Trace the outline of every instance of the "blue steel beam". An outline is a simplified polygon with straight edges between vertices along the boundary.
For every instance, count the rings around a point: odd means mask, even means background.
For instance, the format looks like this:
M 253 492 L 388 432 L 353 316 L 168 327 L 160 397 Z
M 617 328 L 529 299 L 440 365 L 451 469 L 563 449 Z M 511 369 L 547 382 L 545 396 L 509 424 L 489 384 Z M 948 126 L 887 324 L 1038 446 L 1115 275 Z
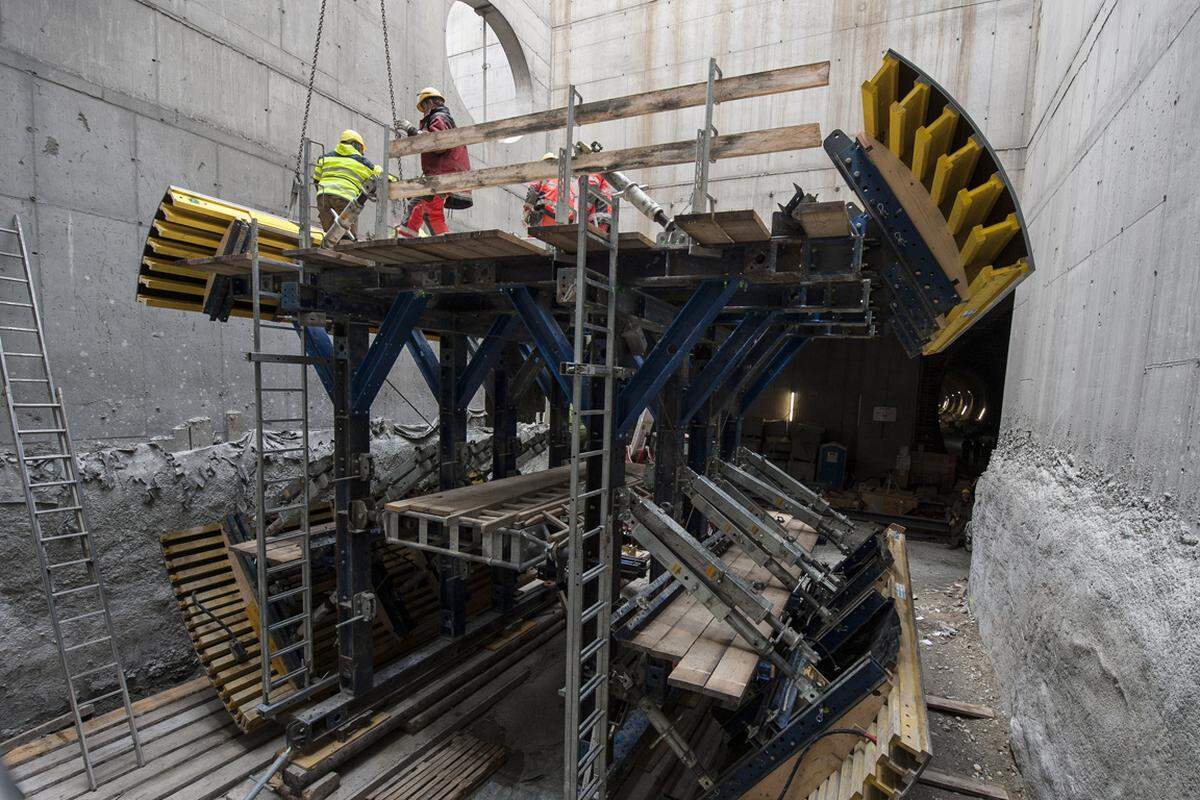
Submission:
M 742 416 L 753 402 L 792 360 L 795 356 L 809 341 L 809 337 L 801 336 L 792 336 L 783 346 L 763 372 L 746 390 L 739 400 L 738 415 Z
M 695 344 L 729 301 L 743 285 L 742 280 L 709 280 L 701 283 L 662 335 L 641 367 L 620 394 L 617 405 L 618 415 L 617 436 L 623 436 L 632 428 L 644 408 L 654 399 L 668 379 L 676 372 Z
M 439 360 L 421 329 L 413 328 L 408 335 L 405 343 L 417 366 L 435 398 L 439 397 L 440 387 L 440 369 Z
M 687 424 L 716 391 L 722 387 L 770 326 L 775 316 L 774 312 L 758 311 L 748 313 L 724 342 L 686 390 L 683 399 L 683 410 L 679 424 Z
M 328 395 L 332 400 L 333 388 L 333 383 L 331 371 L 331 361 L 333 357 L 333 346 L 330 336 L 323 328 L 314 326 L 307 326 L 302 329 L 298 324 L 293 323 L 294 328 L 304 341 L 308 355 L 319 359 L 313 366 Z
M 547 374 L 547 369 L 544 364 L 538 372 L 534 380 L 537 382 L 545 397 L 550 399 L 551 393 L 551 385 L 548 381 L 552 380 Z M 533 355 L 533 347 L 525 343 L 520 343 L 518 347 L 522 357 L 527 360 Z
M 362 362 L 355 371 L 351 381 L 351 410 L 355 413 L 367 413 L 372 404 L 425 307 L 428 301 L 428 295 L 406 292 L 396 296 Z
M 456 395 L 458 409 L 464 409 L 492 370 L 502 354 L 508 341 L 508 336 L 516 320 L 512 315 L 502 314 L 497 317 L 486 336 L 476 349 L 470 360 L 466 369 L 459 378 Z
M 573 361 L 573 350 L 561 328 L 545 308 L 539 305 L 527 287 L 518 287 L 504 290 L 531 336 L 550 374 L 559 384 L 566 397 L 570 398 L 572 394 L 571 385 L 561 373 L 560 365 Z

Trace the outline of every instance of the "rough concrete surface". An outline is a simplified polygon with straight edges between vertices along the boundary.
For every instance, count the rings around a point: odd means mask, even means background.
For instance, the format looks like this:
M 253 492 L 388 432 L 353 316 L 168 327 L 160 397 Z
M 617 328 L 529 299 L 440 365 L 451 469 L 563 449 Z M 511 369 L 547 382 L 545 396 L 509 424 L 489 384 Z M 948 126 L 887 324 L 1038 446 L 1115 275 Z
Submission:
M 1033 436 L 1011 433 L 1003 438 L 978 486 L 975 514 L 970 524 L 974 546 L 969 597 L 1002 682 L 1004 702 L 1011 714 L 1014 752 L 1037 797 L 1142 800 L 1194 796 L 1196 775 L 1200 775 L 1200 752 L 1191 733 L 1200 725 L 1200 616 L 1196 599 L 1200 594 L 1200 545 L 1192 519 L 1167 495 L 1150 496 L 1071 454 L 1038 442 Z
M 190 676 L 199 665 L 185 631 L 168 579 L 158 539 L 162 533 L 210 524 L 235 511 L 253 512 L 256 459 L 252 433 L 236 441 L 171 454 L 156 444 L 105 449 L 80 455 L 85 501 L 108 592 L 118 642 L 132 693 L 141 695 Z M 6 523 L 0 527 L 0 551 L 8 555 L 8 567 L 0 573 L 0 635 L 6 657 L 0 660 L 0 738 L 66 709 L 65 683 L 57 657 L 14 455 L 0 461 L 0 501 L 6 509 Z M 435 441 L 433 432 L 415 442 L 390 425 L 375 424 L 372 442 L 377 477 L 395 473 L 413 454 L 414 446 Z M 332 451 L 331 431 L 313 431 L 310 442 L 314 461 Z M 268 469 L 267 478 L 297 474 L 297 461 L 288 456 Z M 467 438 L 473 441 L 485 437 L 486 429 L 471 427 Z

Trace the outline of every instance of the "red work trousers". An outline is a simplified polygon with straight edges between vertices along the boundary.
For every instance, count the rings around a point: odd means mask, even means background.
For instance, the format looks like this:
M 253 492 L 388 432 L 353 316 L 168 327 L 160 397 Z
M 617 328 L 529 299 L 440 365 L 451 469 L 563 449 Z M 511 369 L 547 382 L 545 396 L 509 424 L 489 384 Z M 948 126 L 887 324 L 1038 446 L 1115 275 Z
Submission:
M 418 235 L 423 222 L 427 221 L 432 234 L 437 235 L 445 234 L 449 232 L 444 213 L 445 203 L 445 195 L 435 195 L 428 199 L 419 199 L 414 203 L 409 217 L 405 224 L 396 229 L 399 236 L 412 237 Z

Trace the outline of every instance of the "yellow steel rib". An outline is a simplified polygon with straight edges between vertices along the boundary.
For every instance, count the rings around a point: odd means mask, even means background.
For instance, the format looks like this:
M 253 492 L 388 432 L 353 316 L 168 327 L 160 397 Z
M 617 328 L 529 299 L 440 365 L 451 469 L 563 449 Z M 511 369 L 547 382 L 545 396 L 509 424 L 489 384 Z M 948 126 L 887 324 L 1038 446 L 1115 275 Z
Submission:
M 950 344 L 977 319 L 987 313 L 1007 292 L 1011 286 L 1029 271 L 1028 260 L 1023 258 L 1011 266 L 999 269 L 989 266 L 983 267 L 970 285 L 970 299 L 957 305 L 947 316 L 947 323 L 923 349 L 923 354 L 928 355 L 939 353 Z
M 863 83 L 861 90 L 864 116 L 864 129 L 874 139 L 884 141 L 887 128 L 889 110 L 897 98 L 899 89 L 899 61 L 889 56 L 885 56 L 883 63 L 872 79 Z
M 1009 214 L 1003 221 L 987 227 L 978 224 L 971 231 L 961 249 L 961 263 L 970 276 L 971 270 L 984 265 L 992 264 L 1003 249 L 1020 230 L 1019 223 L 1015 214 Z
M 211 249 L 203 249 L 182 244 L 172 242 L 151 236 L 147 240 L 147 247 L 153 250 L 155 254 L 162 256 L 172 256 L 179 259 L 203 258 L 212 255 Z
M 163 238 L 211 249 L 215 249 L 219 243 L 221 237 L 201 230 L 161 220 L 154 220 L 153 229 Z
M 917 82 L 903 99 L 891 104 L 889 122 L 887 133 L 887 146 L 893 153 L 904 161 L 907 165 L 911 164 L 915 131 L 924 124 L 931 89 L 928 84 Z
M 179 266 L 178 263 L 148 256 L 143 256 L 142 263 L 149 274 L 161 273 L 179 278 L 188 278 L 204 282 L 207 274 L 191 268 Z
M 960 116 L 947 105 L 939 117 L 928 125 L 921 126 L 915 133 L 913 154 L 911 166 L 914 177 L 928 189 L 931 184 L 934 165 L 940 157 L 947 153 Z
M 939 157 L 937 161 L 930 193 L 935 205 L 942 207 L 966 185 L 978 161 L 983 149 L 973 136 L 962 147 L 950 154 Z
M 203 297 L 205 289 L 203 285 L 165 278 L 160 278 L 148 275 L 141 275 L 138 280 L 140 285 L 153 289 Z
M 948 226 L 952 235 L 959 235 L 983 223 L 1004 190 L 1004 184 L 998 173 L 993 173 L 989 180 L 974 188 L 961 190 L 956 197 L 948 221 Z

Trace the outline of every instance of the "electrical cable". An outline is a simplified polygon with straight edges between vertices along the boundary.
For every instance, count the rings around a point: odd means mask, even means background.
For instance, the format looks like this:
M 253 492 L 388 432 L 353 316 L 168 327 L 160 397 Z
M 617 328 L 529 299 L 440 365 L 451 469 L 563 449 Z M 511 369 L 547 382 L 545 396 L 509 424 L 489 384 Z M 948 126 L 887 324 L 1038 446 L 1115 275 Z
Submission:
M 858 736 L 876 744 L 878 743 L 876 737 L 858 728 L 837 728 L 824 731 L 809 742 L 800 752 L 796 759 L 785 783 L 776 800 L 784 800 L 793 782 L 806 753 L 818 741 L 829 736 L 842 734 Z

